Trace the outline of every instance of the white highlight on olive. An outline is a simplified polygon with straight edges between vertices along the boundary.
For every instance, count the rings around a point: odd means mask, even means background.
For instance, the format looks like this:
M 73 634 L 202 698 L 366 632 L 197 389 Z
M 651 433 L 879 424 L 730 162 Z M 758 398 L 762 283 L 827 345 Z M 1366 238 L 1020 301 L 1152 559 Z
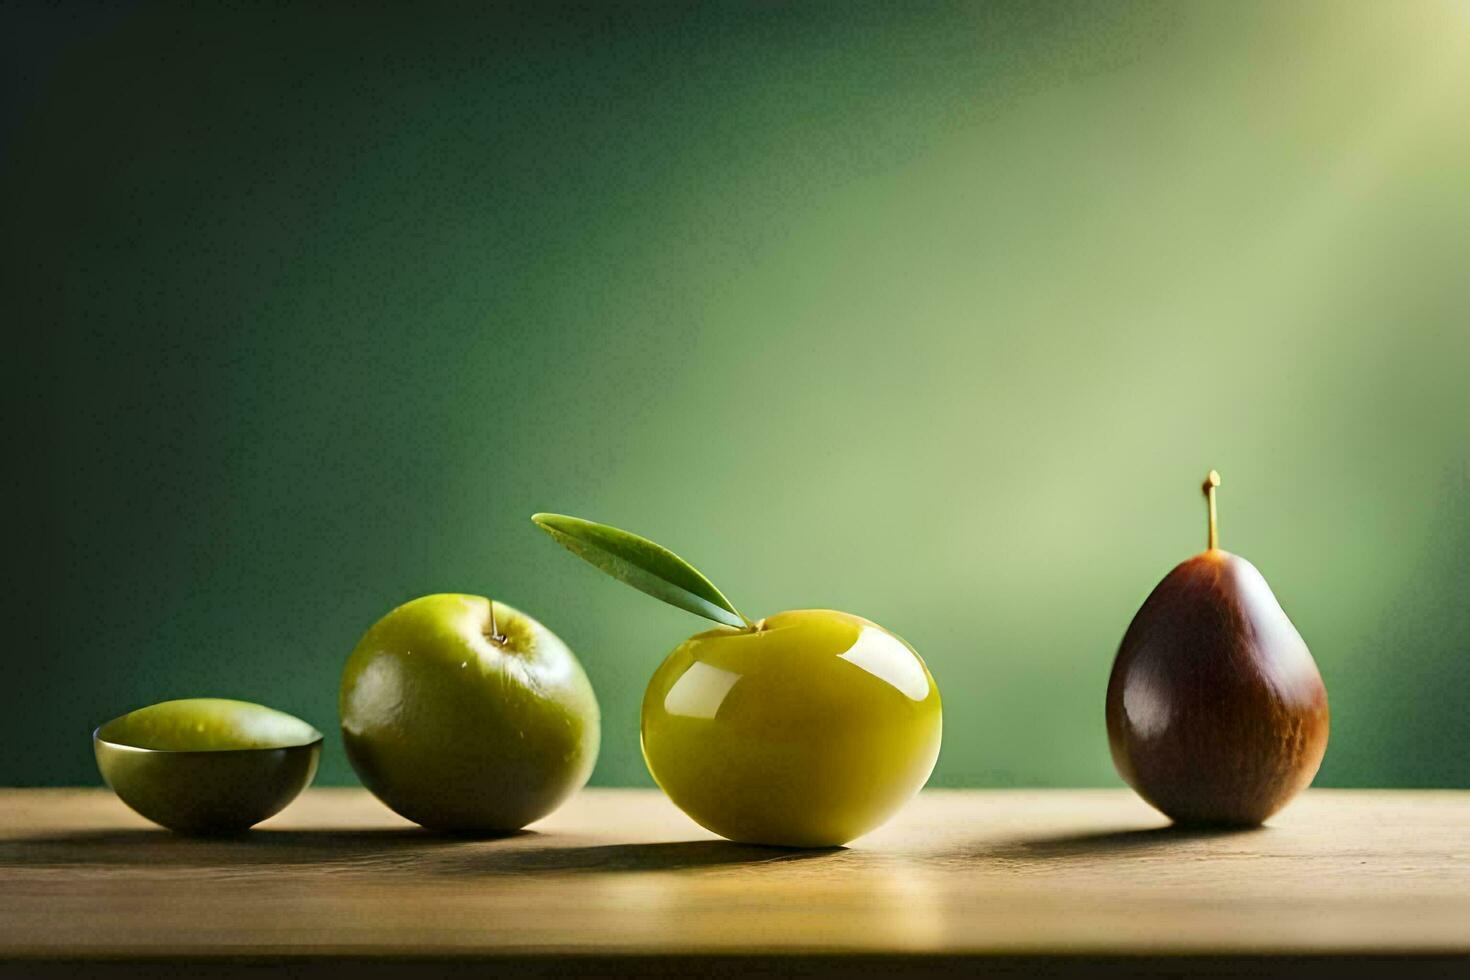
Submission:
M 697 660 L 672 686 L 665 696 L 664 708 L 671 715 L 703 719 L 713 719 L 730 690 L 742 675 Z
M 915 653 L 901 641 L 886 631 L 871 627 L 863 627 L 853 645 L 840 657 L 892 686 L 913 701 L 923 701 L 930 694 L 929 680 Z

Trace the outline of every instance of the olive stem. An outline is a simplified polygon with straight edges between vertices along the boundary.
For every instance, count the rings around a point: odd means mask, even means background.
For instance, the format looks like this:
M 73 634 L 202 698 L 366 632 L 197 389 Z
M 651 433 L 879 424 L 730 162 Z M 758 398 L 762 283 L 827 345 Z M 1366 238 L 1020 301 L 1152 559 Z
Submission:
M 1208 474 L 1203 486 L 1208 508 L 1208 550 L 1218 550 L 1218 537 L 1216 495 L 1216 489 L 1220 484 L 1221 480 L 1218 472 L 1212 469 Z

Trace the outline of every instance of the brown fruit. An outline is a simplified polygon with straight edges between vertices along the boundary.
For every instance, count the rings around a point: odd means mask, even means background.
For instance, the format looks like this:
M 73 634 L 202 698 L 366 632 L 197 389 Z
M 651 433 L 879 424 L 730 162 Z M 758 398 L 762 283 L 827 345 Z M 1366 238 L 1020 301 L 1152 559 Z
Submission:
M 1151 593 L 1131 622 L 1117 654 L 1108 688 L 1106 718 L 1112 756 L 1119 774 L 1148 802 L 1179 823 L 1256 825 L 1270 817 L 1312 781 L 1324 756 L 1329 730 L 1327 694 L 1314 660 L 1261 574 L 1249 561 L 1217 548 L 1214 490 L 1220 478 L 1212 471 L 1205 487 L 1210 513 L 1209 549 L 1177 566 Z

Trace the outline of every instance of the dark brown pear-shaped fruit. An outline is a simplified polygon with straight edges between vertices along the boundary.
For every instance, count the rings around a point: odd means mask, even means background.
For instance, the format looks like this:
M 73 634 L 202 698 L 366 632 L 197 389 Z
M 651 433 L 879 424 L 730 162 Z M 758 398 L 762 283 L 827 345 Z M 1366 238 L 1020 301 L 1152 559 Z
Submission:
M 1312 655 L 1260 573 L 1249 561 L 1217 548 L 1215 493 L 1220 477 L 1212 470 L 1205 486 L 1209 512 L 1209 549 L 1177 566 L 1153 590 L 1131 622 L 1116 656 L 1107 692 L 1106 719 L 1112 756 L 1118 772 L 1146 801 L 1180 824 L 1256 825 L 1270 817 L 1312 781 L 1324 756 L 1329 728 L 1327 694 Z

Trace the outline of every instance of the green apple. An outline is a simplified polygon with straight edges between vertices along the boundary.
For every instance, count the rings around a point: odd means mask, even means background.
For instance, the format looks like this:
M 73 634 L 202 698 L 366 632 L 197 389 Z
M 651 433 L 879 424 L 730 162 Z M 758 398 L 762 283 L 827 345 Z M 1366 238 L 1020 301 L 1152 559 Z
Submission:
M 683 643 L 663 662 L 647 688 L 642 709 L 642 748 L 650 773 L 675 804 L 703 827 L 732 840 L 793 846 L 841 845 L 881 825 L 925 785 L 939 753 L 942 723 L 939 691 L 921 658 L 898 637 L 861 617 L 829 610 L 801 610 L 769 616 L 750 630 L 725 627 L 696 635 Z
M 650 773 L 674 803 L 705 828 L 736 841 L 788 846 L 821 847 L 841 845 L 878 827 L 924 786 L 935 764 L 941 743 L 942 715 L 939 691 L 922 658 L 901 639 L 864 618 L 830 610 L 787 611 L 754 623 L 739 612 L 708 579 L 669 550 L 629 532 L 562 515 L 538 514 L 532 519 L 568 549 L 620 579 L 663 600 L 721 623 L 722 628 L 694 635 L 671 653 L 651 678 L 642 706 L 642 748 Z
M 472 595 L 442 594 L 418 598 L 393 610 L 368 630 L 346 662 L 340 693 L 341 728 L 348 757 L 365 786 L 395 812 L 428 828 L 460 832 L 503 832 L 520 828 L 548 814 L 585 784 L 595 763 L 600 742 L 600 712 L 592 687 L 577 659 L 560 639 L 535 619 L 507 605 Z

